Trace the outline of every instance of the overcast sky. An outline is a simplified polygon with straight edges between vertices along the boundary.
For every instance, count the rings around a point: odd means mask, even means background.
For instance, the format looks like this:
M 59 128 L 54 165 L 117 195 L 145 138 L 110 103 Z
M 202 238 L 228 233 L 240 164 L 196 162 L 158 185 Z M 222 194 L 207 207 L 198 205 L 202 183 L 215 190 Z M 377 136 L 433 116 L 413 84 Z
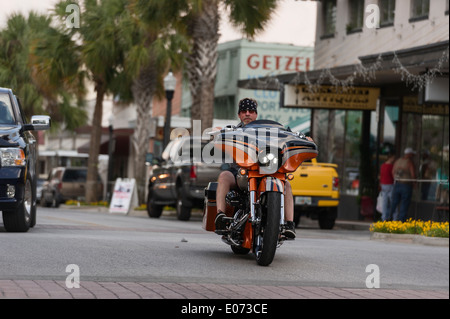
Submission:
M 312 1 L 280 0 L 279 7 L 274 16 L 264 32 L 255 38 L 256 41 L 264 42 L 287 43 L 298 45 L 314 46 L 315 32 L 316 3 Z M 26 13 L 33 10 L 40 12 L 46 12 L 53 7 L 57 0 L 22 0 L 18 1 L 14 0 L 1 0 L 0 21 L 0 28 L 4 28 L 6 23 L 7 16 L 14 12 L 21 11 L 19 12 Z M 242 35 L 236 30 L 231 27 L 227 21 L 227 16 L 223 15 L 221 20 L 220 31 L 222 35 L 219 42 L 224 42 L 242 38 Z

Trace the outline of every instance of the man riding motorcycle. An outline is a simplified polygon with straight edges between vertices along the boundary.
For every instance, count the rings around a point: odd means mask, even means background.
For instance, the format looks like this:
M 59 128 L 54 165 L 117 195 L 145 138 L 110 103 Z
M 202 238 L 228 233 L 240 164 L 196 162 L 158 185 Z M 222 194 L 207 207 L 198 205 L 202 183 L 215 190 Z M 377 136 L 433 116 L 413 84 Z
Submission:
M 216 196 L 217 214 L 215 221 L 215 226 L 217 230 L 225 230 L 227 223 L 225 218 L 226 216 L 225 212 L 226 206 L 226 196 L 230 190 L 237 188 L 236 176 L 238 173 L 239 166 L 234 162 L 229 169 L 221 172 L 218 178 L 218 183 Z M 291 187 L 288 181 L 285 185 L 284 208 L 285 216 L 284 216 L 286 223 L 284 229 L 284 235 L 292 240 L 296 237 L 295 230 L 295 225 L 293 221 L 294 211 L 293 197 Z M 245 98 L 239 101 L 238 117 L 241 121 L 237 126 L 238 128 L 256 120 L 257 116 L 257 104 L 256 100 L 249 98 Z M 308 140 L 313 141 L 309 137 Z

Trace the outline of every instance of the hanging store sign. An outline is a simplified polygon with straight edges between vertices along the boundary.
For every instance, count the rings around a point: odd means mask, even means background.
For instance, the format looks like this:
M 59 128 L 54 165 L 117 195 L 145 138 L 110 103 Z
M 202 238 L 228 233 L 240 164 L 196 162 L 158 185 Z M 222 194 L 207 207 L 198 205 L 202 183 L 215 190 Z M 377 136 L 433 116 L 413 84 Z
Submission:
M 415 96 L 403 96 L 403 112 L 410 113 L 414 113 L 430 115 L 449 115 L 449 104 L 428 103 L 424 104 L 419 104 L 419 100 L 416 94 Z
M 358 110 L 376 110 L 378 100 L 380 93 L 380 88 L 358 87 L 351 87 L 344 89 L 340 87 L 328 86 L 321 86 L 312 92 L 306 85 L 298 85 L 284 84 L 284 94 L 282 94 L 281 102 L 285 108 L 310 108 L 333 109 Z

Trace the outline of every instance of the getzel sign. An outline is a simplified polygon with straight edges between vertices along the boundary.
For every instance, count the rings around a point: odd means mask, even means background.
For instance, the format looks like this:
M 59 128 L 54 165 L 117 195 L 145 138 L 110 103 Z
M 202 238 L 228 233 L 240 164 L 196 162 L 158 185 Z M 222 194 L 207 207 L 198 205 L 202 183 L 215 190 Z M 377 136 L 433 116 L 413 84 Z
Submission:
M 247 59 L 247 65 L 251 70 L 259 69 L 271 71 L 292 72 L 305 71 L 309 71 L 310 67 L 310 58 L 308 57 L 295 56 L 275 55 L 270 55 L 250 54 Z
M 334 109 L 359 110 L 375 110 L 380 93 L 380 88 L 362 87 L 352 87 L 345 90 L 341 88 L 339 90 L 333 86 L 321 86 L 315 91 L 311 92 L 306 85 L 294 85 L 286 84 L 284 87 L 284 93 L 281 97 L 281 102 L 284 108 L 311 108 Z

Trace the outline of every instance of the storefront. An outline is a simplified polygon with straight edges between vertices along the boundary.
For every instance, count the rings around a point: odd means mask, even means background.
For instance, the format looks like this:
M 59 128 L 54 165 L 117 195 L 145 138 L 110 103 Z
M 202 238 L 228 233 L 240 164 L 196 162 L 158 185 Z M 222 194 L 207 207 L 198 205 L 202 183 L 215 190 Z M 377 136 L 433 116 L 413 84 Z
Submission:
M 273 83 L 270 89 L 281 90 L 280 107 L 306 108 L 311 110 L 311 135 L 319 146 L 319 161 L 338 164 L 341 198 L 338 214 L 339 219 L 370 219 L 379 217 L 375 213 L 376 199 L 379 189 L 379 170 L 389 151 L 393 150 L 398 158 L 402 156 L 405 148 L 412 147 L 417 153 L 413 160 L 417 177 L 408 217 L 424 219 L 448 219 L 448 181 L 449 160 L 448 156 L 449 136 L 448 71 L 448 41 L 435 44 L 359 58 L 363 64 L 336 67 L 331 69 L 277 76 L 278 82 L 262 78 L 257 81 L 241 81 L 237 84 L 241 87 L 256 89 L 262 84 L 267 91 L 269 83 Z M 441 207 L 447 207 L 446 212 Z

